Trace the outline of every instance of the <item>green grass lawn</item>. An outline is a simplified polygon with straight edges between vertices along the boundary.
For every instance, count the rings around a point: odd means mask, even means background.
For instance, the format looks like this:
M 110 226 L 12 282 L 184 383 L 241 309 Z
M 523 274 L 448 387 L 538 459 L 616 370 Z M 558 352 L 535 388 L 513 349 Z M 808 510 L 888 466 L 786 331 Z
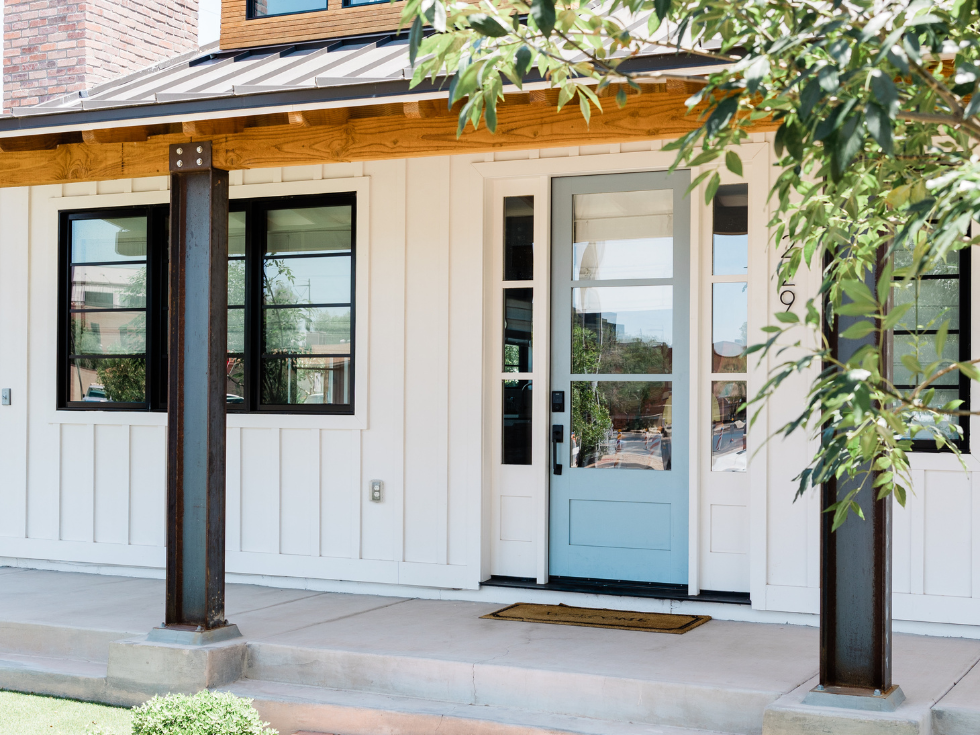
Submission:
M 132 716 L 130 710 L 70 700 L 0 691 L 0 735 L 130 735 Z

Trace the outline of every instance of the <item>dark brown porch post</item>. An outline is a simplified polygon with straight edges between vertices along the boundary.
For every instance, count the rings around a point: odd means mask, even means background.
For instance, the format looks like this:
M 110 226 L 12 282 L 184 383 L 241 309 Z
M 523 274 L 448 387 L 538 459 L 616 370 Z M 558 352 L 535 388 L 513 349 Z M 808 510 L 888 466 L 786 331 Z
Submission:
M 229 626 L 225 618 L 225 506 L 227 263 L 228 173 L 212 168 L 211 143 L 193 143 L 170 146 L 171 193 L 170 228 L 170 329 L 168 379 L 168 471 L 166 601 L 166 630 L 170 637 L 186 632 L 185 642 L 211 642 L 239 635 L 236 626 Z
M 832 705 L 868 710 L 891 711 L 905 699 L 904 694 L 892 679 L 892 497 L 876 500 L 870 475 L 856 498 L 863 511 L 865 520 L 852 515 L 836 532 L 832 532 L 833 513 L 821 513 L 820 684 L 807 695 L 805 703 Z M 838 316 L 835 324 L 828 330 L 832 348 L 839 360 L 846 360 L 865 344 L 872 344 L 877 337 L 874 333 L 861 340 L 839 340 L 839 335 L 861 317 Z M 859 480 L 844 480 L 826 483 L 822 489 L 822 510 L 859 485 Z M 868 275 L 867 284 L 875 293 L 877 277 L 877 273 Z

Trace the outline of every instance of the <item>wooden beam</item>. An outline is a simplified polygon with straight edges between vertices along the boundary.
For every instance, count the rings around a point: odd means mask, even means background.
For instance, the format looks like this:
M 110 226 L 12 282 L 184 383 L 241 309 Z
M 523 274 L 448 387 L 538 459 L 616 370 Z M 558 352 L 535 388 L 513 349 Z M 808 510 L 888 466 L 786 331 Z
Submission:
M 311 127 L 327 125 L 344 125 L 350 117 L 350 110 L 347 108 L 333 108 L 322 110 L 292 111 L 288 112 L 288 121 L 291 126 L 302 127 Z M 368 106 L 372 108 L 375 106 Z
M 470 126 L 458 140 L 454 113 L 407 119 L 399 103 L 397 116 L 364 116 L 364 111 L 340 124 L 326 122 L 334 111 L 317 111 L 325 122 L 309 127 L 292 124 L 244 128 L 237 132 L 213 135 L 199 135 L 205 125 L 186 126 L 196 134 L 150 136 L 146 142 L 127 142 L 96 145 L 76 144 L 62 145 L 50 150 L 23 150 L 0 153 L 0 186 L 5 187 L 167 175 L 169 144 L 209 139 L 213 142 L 215 167 L 227 170 L 418 157 L 510 150 L 608 144 L 632 141 L 676 138 L 698 126 L 697 111 L 688 114 L 684 103 L 689 96 L 688 92 L 632 95 L 623 110 L 610 100 L 602 113 L 593 113 L 590 126 L 583 120 L 577 106 L 570 105 L 557 114 L 553 105 L 523 104 L 503 105 L 499 108 L 497 133 L 492 135 L 483 124 L 475 133 Z M 777 129 L 777 124 L 762 122 L 753 127 L 760 132 Z M 223 121 L 208 121 L 217 129 Z M 241 123 L 227 123 L 229 128 L 241 127 Z
M 55 150 L 60 146 L 68 144 L 82 142 L 82 135 L 75 132 L 19 136 L 15 138 L 8 138 L 0 139 L 0 152 L 7 153 L 17 153 Z
M 186 121 L 182 123 L 183 134 L 194 137 L 209 137 L 221 135 L 225 135 L 242 132 L 245 128 L 245 119 L 241 117 L 233 118 L 195 121 Z
M 167 131 L 151 131 L 148 126 L 134 126 L 132 127 L 89 130 L 82 131 L 83 142 L 90 145 L 99 144 L 131 142 L 145 142 L 151 134 L 159 134 Z

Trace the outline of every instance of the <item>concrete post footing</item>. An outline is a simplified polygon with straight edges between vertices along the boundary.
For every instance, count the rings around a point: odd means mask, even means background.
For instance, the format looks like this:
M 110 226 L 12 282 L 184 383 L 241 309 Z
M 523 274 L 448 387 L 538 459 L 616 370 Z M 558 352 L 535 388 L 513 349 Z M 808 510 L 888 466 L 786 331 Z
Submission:
M 163 626 L 155 628 L 148 633 L 146 641 L 156 643 L 168 643 L 197 646 L 217 643 L 242 637 L 237 625 L 227 624 L 218 628 L 207 630 L 200 627 L 182 626 Z
M 877 690 L 873 692 L 861 689 L 849 687 L 822 686 L 818 685 L 804 697 L 803 704 L 808 705 L 830 707 L 840 707 L 851 709 L 878 712 L 894 712 L 898 706 L 905 701 L 905 696 L 900 686 L 894 685 L 889 689 L 883 692 Z

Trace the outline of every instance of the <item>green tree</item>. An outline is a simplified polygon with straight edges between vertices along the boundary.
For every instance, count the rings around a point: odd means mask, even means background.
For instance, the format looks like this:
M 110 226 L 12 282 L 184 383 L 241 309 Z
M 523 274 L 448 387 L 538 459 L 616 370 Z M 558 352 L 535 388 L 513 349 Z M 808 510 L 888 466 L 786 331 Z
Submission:
M 973 153 L 980 140 L 980 16 L 973 0 L 849 0 L 611 0 L 597 5 L 580 0 L 482 0 L 479 4 L 438 0 L 406 0 L 402 18 L 409 31 L 414 83 L 449 76 L 449 104 L 461 101 L 459 125 L 496 127 L 496 106 L 507 82 L 517 88 L 534 71 L 559 91 L 559 107 L 576 99 L 585 118 L 602 109 L 602 91 L 616 89 L 616 105 L 627 105 L 626 89 L 673 76 L 702 86 L 687 104 L 698 112 L 698 128 L 666 147 L 678 151 L 674 166 L 721 163 L 737 175 L 743 174 L 737 147 L 760 120 L 779 123 L 775 141 L 779 170 L 773 189 L 772 243 L 784 255 L 778 281 L 790 280 L 802 265 L 822 270 L 821 294 L 797 312 L 779 312 L 763 343 L 750 346 L 749 353 L 781 361 L 754 402 L 760 408 L 790 375 L 816 373 L 804 409 L 777 433 L 809 430 L 822 436 L 819 448 L 799 476 L 798 494 L 835 476 L 864 480 L 871 474 L 879 497 L 895 492 L 901 503 L 910 484 L 908 438 L 928 429 L 941 448 L 961 431 L 954 421 L 967 415 L 958 400 L 937 400 L 936 382 L 955 372 L 980 380 L 975 362 L 943 358 L 948 328 L 946 318 L 933 320 L 938 334 L 925 338 L 907 300 L 892 299 L 894 291 L 911 287 L 922 274 L 944 267 L 953 252 L 977 243 L 969 224 L 980 217 L 980 158 Z M 710 74 L 696 77 L 629 72 L 621 64 L 651 45 L 709 58 L 718 63 Z M 912 389 L 897 388 L 885 347 L 889 331 L 904 324 L 932 347 L 903 355 L 900 363 L 917 385 Z M 833 324 L 840 315 L 857 319 L 840 337 L 863 342 L 849 360 L 838 360 L 823 336 L 823 317 Z M 710 168 L 692 181 L 711 201 L 721 181 L 718 171 Z M 835 504 L 835 528 L 853 511 L 862 514 L 851 492 Z M 802 353 L 800 359 L 785 361 L 783 348 L 794 344 Z M 817 339 L 801 339 L 800 330 L 815 332 Z

